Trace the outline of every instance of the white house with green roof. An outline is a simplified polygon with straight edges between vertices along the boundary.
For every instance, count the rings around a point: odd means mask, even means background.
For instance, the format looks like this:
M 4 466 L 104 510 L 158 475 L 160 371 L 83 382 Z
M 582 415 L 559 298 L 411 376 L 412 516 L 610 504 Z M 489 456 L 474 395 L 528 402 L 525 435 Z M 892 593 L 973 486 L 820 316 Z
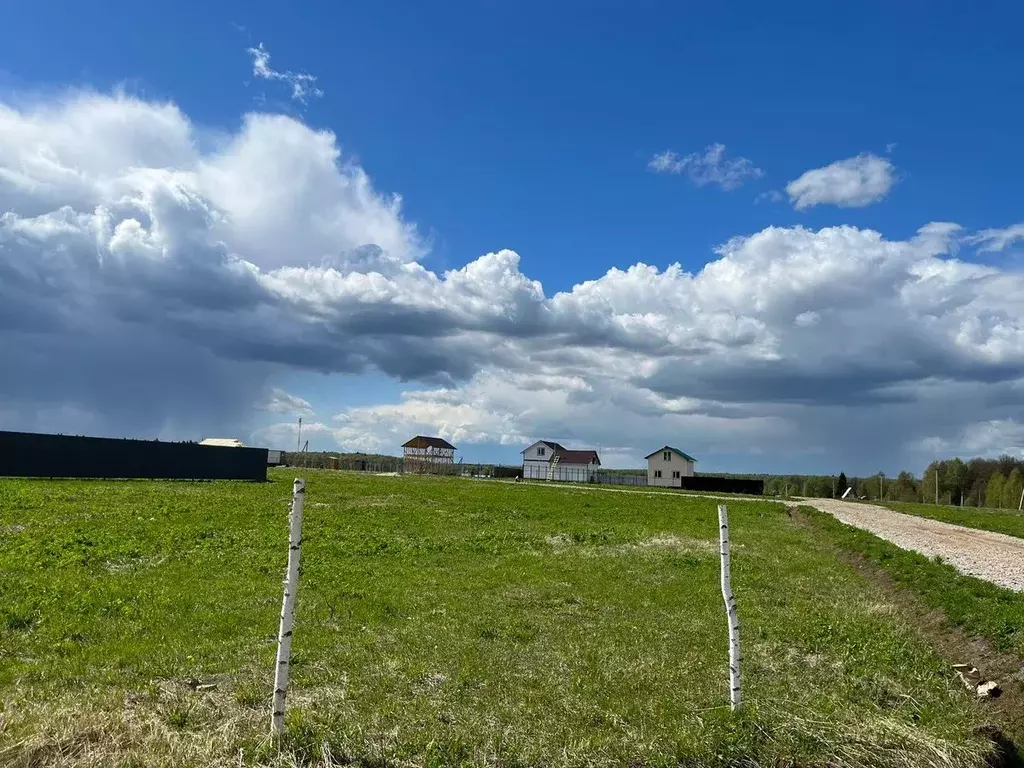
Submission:
M 648 486 L 654 486 L 679 487 L 681 478 L 694 476 L 694 466 L 697 460 L 691 456 L 678 449 L 666 445 L 645 457 L 648 465 Z

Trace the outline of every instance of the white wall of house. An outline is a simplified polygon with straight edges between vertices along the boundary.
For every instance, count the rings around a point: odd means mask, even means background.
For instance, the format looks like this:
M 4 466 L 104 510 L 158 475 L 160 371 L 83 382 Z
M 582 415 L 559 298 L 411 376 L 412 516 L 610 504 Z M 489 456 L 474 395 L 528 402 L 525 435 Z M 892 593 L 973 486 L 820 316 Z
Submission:
M 550 446 L 545 445 L 542 441 L 538 441 L 523 451 L 523 479 L 547 479 L 548 467 L 554 451 Z
M 670 486 L 677 485 L 680 477 L 692 477 L 694 473 L 694 463 L 674 451 L 663 450 L 648 458 L 648 485 L 655 486 Z

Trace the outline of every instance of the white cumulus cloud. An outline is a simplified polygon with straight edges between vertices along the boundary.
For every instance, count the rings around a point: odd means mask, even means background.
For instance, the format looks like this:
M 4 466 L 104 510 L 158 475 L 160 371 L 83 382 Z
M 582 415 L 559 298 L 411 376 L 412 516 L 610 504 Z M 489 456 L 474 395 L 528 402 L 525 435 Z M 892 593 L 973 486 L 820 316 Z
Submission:
M 799 211 L 818 205 L 829 204 L 844 207 L 862 207 L 883 199 L 894 185 L 896 179 L 895 168 L 889 160 L 870 153 L 864 153 L 855 157 L 835 162 L 823 167 L 807 171 L 786 186 L 786 191 L 793 206 Z
M 724 190 L 733 190 L 743 185 L 747 180 L 759 178 L 763 175 L 763 171 L 755 166 L 751 161 L 743 157 L 727 158 L 725 144 L 716 143 L 708 146 L 702 153 L 693 153 L 683 156 L 677 155 L 674 151 L 668 150 L 655 155 L 648 163 L 648 168 L 655 173 L 686 174 L 695 185 L 699 187 L 714 183 Z
M 250 114 L 212 150 L 195 140 L 199 129 L 175 106 L 116 95 L 80 94 L 28 107 L 0 106 L 0 246 L 0 427 L 168 437 L 252 433 L 255 409 L 309 414 L 309 403 L 281 391 L 267 397 L 267 383 L 285 371 L 352 374 L 375 370 L 407 384 L 401 401 L 358 406 L 303 427 L 303 434 L 351 449 L 392 451 L 415 432 L 437 433 L 459 444 L 516 446 L 538 437 L 607 450 L 621 462 L 669 442 L 699 457 L 719 453 L 767 457 L 828 456 L 849 473 L 923 459 L 921 440 L 933 438 L 955 445 L 974 425 L 1019 423 L 1024 380 L 1024 275 L 1010 270 L 958 261 L 953 246 L 968 234 L 949 222 L 925 223 L 906 240 L 855 227 L 771 227 L 726 241 L 713 253 L 690 255 L 703 268 L 651 267 L 640 253 L 622 253 L 621 266 L 555 293 L 524 272 L 518 252 L 498 249 L 442 273 L 420 263 L 425 247 L 394 196 L 377 191 L 363 167 L 345 161 L 334 135 L 280 115 Z M 295 426 L 282 420 L 261 435 L 289 447 Z M 1012 440 L 1013 430 L 1000 428 L 989 443 Z

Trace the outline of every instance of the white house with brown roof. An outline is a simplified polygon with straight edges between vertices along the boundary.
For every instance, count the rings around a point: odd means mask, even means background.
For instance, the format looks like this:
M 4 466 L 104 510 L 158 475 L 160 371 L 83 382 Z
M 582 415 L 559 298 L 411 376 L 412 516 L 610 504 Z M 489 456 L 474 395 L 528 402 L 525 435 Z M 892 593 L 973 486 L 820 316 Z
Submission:
M 645 457 L 648 464 L 648 486 L 654 486 L 679 487 L 680 478 L 694 476 L 694 466 L 697 460 L 685 453 L 675 448 L 666 445 Z
M 573 482 L 588 482 L 600 467 L 600 458 L 595 450 L 570 450 L 555 442 L 547 441 L 538 441 L 522 451 L 523 457 L 523 478 Z

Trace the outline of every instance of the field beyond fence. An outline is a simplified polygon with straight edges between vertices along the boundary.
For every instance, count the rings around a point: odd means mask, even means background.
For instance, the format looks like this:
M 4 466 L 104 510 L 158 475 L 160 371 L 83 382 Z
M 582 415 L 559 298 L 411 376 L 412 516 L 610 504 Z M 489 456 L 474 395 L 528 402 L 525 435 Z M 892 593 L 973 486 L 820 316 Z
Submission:
M 376 454 L 372 455 L 315 453 L 284 453 L 283 464 L 300 469 L 316 468 L 364 472 L 375 474 L 414 474 L 499 479 L 524 479 L 532 481 L 543 481 L 639 487 L 649 486 L 648 473 L 644 470 L 611 470 L 556 466 L 549 472 L 545 469 L 535 470 L 536 474 L 524 476 L 522 464 L 513 466 L 462 462 L 446 463 L 421 461 L 406 462 L 402 458 Z M 674 478 L 671 484 L 657 487 L 714 493 L 728 493 L 748 495 L 763 495 L 765 482 L 761 479 L 701 475 L 696 477 Z

